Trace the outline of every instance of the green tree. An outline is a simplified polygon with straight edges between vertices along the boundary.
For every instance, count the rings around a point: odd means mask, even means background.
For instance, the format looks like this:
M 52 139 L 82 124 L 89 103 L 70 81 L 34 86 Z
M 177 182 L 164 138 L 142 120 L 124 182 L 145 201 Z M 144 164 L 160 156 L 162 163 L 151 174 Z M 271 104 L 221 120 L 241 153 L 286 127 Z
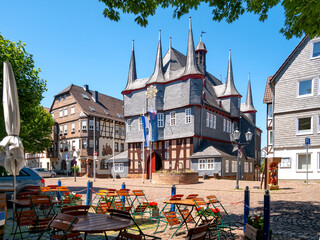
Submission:
M 125 14 L 130 13 L 136 15 L 135 21 L 140 25 L 145 27 L 148 23 L 147 17 L 154 15 L 157 8 L 173 8 L 173 17 L 178 19 L 192 9 L 197 10 L 201 3 L 205 4 L 212 9 L 212 19 L 219 22 L 224 19 L 229 23 L 231 23 L 239 18 L 239 16 L 247 12 L 259 15 L 259 21 L 265 21 L 268 17 L 269 10 L 279 4 L 283 5 L 285 12 L 285 20 L 284 25 L 279 31 L 288 39 L 292 38 L 293 36 L 300 37 L 304 34 L 308 35 L 312 38 L 316 36 L 320 36 L 320 0 L 98 0 L 101 2 L 105 3 L 106 7 L 103 12 L 104 16 L 115 21 L 120 21 L 120 15 L 119 10 Z
M 2 103 L 3 85 L 3 62 L 7 61 L 11 63 L 14 73 L 18 91 L 21 122 L 20 135 L 26 152 L 32 153 L 41 152 L 50 147 L 51 143 L 51 135 L 54 122 L 50 114 L 46 112 L 44 108 L 39 104 L 43 97 L 42 95 L 46 90 L 46 81 L 39 78 L 40 69 L 35 69 L 32 55 L 26 52 L 25 45 L 20 41 L 16 43 L 6 39 L 0 34 L 0 98 Z M 4 138 L 6 135 L 3 112 L 3 106 L 1 103 L 0 108 L 0 139 Z

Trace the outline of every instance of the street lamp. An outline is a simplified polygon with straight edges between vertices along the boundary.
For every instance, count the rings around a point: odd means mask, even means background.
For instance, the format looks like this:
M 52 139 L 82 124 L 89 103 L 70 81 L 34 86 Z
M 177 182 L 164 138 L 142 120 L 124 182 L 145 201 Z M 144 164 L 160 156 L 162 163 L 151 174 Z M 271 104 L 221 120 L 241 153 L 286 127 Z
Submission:
M 230 139 L 233 145 L 237 147 L 237 168 L 236 185 L 235 189 L 239 189 L 239 176 L 240 178 L 239 169 L 239 149 L 243 146 L 245 146 L 249 144 L 252 138 L 253 134 L 248 128 L 248 130 L 245 134 L 246 141 L 245 143 L 241 143 L 240 141 L 240 137 L 241 133 L 237 128 L 233 133 L 230 134 Z
M 74 182 L 76 182 L 76 173 L 77 161 L 80 155 L 80 150 L 78 149 L 79 150 L 74 150 L 73 153 L 73 157 L 74 163 L 73 167 L 74 165 Z

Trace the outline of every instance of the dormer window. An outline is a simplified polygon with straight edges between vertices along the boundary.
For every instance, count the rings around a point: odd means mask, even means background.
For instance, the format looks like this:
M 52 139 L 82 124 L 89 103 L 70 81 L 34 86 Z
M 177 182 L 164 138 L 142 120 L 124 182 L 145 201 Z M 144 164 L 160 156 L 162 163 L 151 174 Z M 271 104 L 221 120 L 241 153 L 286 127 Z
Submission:
M 85 94 L 80 94 L 82 95 L 84 99 L 90 100 L 90 98 Z
M 89 106 L 90 110 L 94 112 L 95 112 L 95 109 L 91 106 Z

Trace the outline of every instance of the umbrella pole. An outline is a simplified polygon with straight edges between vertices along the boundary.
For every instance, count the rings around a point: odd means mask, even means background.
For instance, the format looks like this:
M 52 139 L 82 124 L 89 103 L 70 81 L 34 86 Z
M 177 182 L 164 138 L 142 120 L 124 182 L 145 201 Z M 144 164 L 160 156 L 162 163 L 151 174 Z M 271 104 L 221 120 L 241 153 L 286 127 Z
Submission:
M 13 199 L 15 202 L 16 198 L 16 176 L 14 172 L 13 177 L 13 186 L 14 190 Z M 15 213 L 15 211 L 16 206 L 14 202 L 13 204 L 13 210 Z

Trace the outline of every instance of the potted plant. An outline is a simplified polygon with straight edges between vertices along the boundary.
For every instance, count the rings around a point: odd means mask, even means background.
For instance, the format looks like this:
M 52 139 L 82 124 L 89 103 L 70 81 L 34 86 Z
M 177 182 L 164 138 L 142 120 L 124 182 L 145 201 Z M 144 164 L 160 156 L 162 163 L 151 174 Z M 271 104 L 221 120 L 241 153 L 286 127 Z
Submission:
M 149 204 L 148 207 L 151 211 L 151 213 L 152 217 L 156 217 L 159 216 L 159 210 L 157 202 L 152 201 L 152 202 L 147 203 Z
M 66 192 L 65 195 L 66 199 L 70 199 L 70 202 L 72 202 L 76 205 L 82 205 L 82 195 L 76 193 L 70 192 Z
M 247 220 L 247 222 L 245 228 L 245 237 L 246 237 L 251 240 L 258 240 L 263 239 L 263 227 L 264 221 L 262 211 L 261 213 L 250 215 Z M 271 237 L 271 229 L 270 232 L 269 236 Z

